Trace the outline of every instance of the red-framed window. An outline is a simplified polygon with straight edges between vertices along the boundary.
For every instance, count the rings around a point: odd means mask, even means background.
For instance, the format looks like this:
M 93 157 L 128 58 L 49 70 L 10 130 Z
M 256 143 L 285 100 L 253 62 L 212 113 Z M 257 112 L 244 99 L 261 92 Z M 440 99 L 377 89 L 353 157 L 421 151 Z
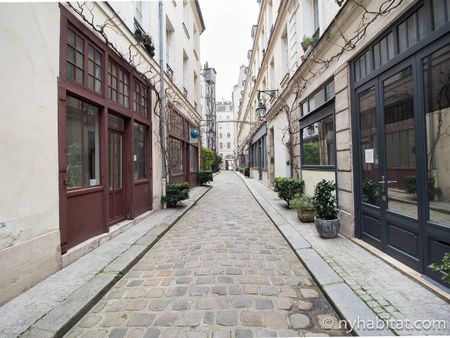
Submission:
M 85 69 L 84 65 L 85 53 L 85 41 L 83 37 L 70 27 L 68 27 L 67 32 L 67 41 L 66 74 L 68 79 L 75 81 L 84 86 L 84 73 Z
M 87 81 L 88 88 L 100 94 L 102 90 L 102 78 L 103 74 L 102 61 L 102 55 L 101 51 L 92 44 L 88 43 L 88 55 L 87 53 L 88 59 L 88 83 Z
M 108 98 L 126 107 L 130 106 L 129 105 L 129 78 L 128 74 L 124 69 L 113 62 L 114 61 L 109 60 L 108 71 Z
M 67 28 L 66 53 L 66 75 L 67 79 L 74 81 L 83 86 L 87 86 L 87 88 L 101 95 L 103 85 L 102 81 L 103 71 L 103 52 L 98 48 L 83 35 L 81 34 L 74 28 L 69 25 Z
M 133 104 L 133 110 L 146 117 L 147 117 L 148 113 L 148 90 L 147 86 L 146 86 L 136 79 L 135 79 L 134 83 Z

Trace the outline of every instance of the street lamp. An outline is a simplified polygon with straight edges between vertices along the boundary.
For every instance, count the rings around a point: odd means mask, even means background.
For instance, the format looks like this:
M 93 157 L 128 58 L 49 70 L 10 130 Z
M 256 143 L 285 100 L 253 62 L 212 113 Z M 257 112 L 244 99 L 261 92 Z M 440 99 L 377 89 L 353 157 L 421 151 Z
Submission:
M 267 108 L 265 104 L 262 100 L 261 98 L 261 94 L 266 94 L 273 98 L 274 96 L 276 99 L 278 92 L 278 90 L 257 90 L 258 96 L 258 105 L 256 109 L 256 115 L 261 119 L 264 117 L 267 111 Z
M 256 109 L 256 114 L 258 118 L 261 118 L 265 116 L 267 108 L 265 104 L 264 103 L 260 101 Z

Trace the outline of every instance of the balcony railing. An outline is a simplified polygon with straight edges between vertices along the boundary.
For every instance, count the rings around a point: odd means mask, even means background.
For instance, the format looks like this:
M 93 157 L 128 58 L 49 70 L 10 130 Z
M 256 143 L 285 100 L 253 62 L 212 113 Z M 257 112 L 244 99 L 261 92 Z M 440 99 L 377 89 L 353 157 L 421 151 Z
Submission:
M 188 91 L 184 86 L 183 89 L 183 93 L 186 98 L 188 95 Z
M 167 75 L 170 79 L 171 80 L 173 81 L 173 77 L 174 73 L 172 69 L 169 65 L 170 64 L 166 64 L 166 73 Z

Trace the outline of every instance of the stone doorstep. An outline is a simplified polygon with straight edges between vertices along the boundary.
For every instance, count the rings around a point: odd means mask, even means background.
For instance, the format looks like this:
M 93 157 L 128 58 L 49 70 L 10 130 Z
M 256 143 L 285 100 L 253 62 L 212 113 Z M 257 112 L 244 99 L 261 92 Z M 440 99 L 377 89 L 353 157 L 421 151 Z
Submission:
M 400 272 L 404 275 L 416 282 L 445 301 L 450 302 L 450 291 L 446 292 L 445 287 L 446 286 L 440 287 L 425 279 L 424 279 L 423 275 L 409 267 L 401 262 L 390 256 L 378 249 L 372 246 L 360 239 L 356 238 L 350 238 L 353 242 L 375 256 L 379 258 L 392 267 Z
M 277 212 L 247 181 L 240 173 L 236 173 L 243 181 L 258 203 L 263 209 L 289 244 L 300 260 L 304 265 L 337 312 L 345 320 L 349 323 L 357 323 L 362 321 L 375 323 L 378 317 L 352 290 L 336 273 L 329 265 L 309 244 L 282 215 Z M 392 336 L 395 334 L 388 329 L 380 329 L 368 330 L 364 328 L 354 327 L 352 333 L 361 336 Z M 282 218 L 285 222 L 279 222 Z M 279 215 L 273 218 L 274 214 Z M 292 230 L 296 231 L 293 234 Z
M 144 237 L 149 237 L 144 242 L 138 239 L 129 247 L 117 257 L 111 257 L 111 261 L 105 266 L 99 266 L 98 271 L 89 281 L 74 291 L 67 293 L 62 301 L 41 315 L 39 319 L 32 323 L 24 325 L 13 323 L 3 323 L 0 336 L 5 337 L 14 337 L 18 336 L 31 337 L 61 337 L 70 330 L 71 327 L 95 305 L 97 301 L 106 294 L 127 271 L 143 257 L 147 251 L 151 249 L 168 230 L 211 189 L 211 185 L 199 191 L 198 193 L 192 194 L 186 207 L 182 209 L 174 209 L 174 213 L 166 215 L 164 219 L 168 217 L 171 218 L 169 222 L 162 221 L 149 229 Z M 138 222 L 149 219 L 153 214 L 157 219 L 158 210 L 145 217 L 140 217 Z M 17 309 L 17 318 L 20 318 L 20 311 L 34 311 L 29 307 L 28 309 Z M 17 326 L 27 327 L 21 330 Z M 32 300 L 39 303 L 38 299 Z M 121 232 L 125 235 L 125 230 Z M 64 278 L 64 274 L 59 278 Z M 129 222 L 133 223 L 136 219 Z M 95 250 L 94 247 L 91 252 Z
M 132 220 L 125 220 L 119 223 L 114 225 L 109 228 L 109 232 L 93 237 L 87 240 L 68 250 L 61 258 L 61 264 L 63 268 L 73 263 L 83 256 L 87 254 L 96 248 L 105 243 L 111 240 L 120 234 L 124 232 L 134 225 L 146 219 L 152 215 L 156 210 L 150 210 Z

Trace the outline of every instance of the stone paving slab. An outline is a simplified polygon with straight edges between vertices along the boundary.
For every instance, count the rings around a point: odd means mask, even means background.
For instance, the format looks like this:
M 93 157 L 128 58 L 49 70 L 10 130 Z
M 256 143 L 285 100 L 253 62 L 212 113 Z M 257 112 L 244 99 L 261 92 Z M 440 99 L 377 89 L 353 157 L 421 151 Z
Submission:
M 196 187 L 191 190 L 189 199 L 179 208 L 159 210 L 126 231 L 92 251 L 75 262 L 59 271 L 4 305 L 0 309 L 0 337 L 16 337 L 27 331 L 27 335 L 38 337 L 52 336 L 67 326 L 70 321 L 91 306 L 96 297 L 104 292 L 140 257 L 144 254 L 146 250 L 205 194 L 209 188 L 203 187 Z
M 381 320 L 398 335 L 450 335 L 450 304 L 379 258 L 364 249 L 349 239 L 341 235 L 334 239 L 321 239 L 316 231 L 313 223 L 303 223 L 298 220 L 296 211 L 286 208 L 285 202 L 280 200 L 275 192 L 257 181 L 246 178 L 238 174 L 256 198 L 261 200 L 270 205 L 271 213 L 274 209 L 284 218 L 284 223 L 288 223 L 309 243 L 311 247 L 328 267 L 333 270 L 338 277 L 342 279 L 352 292 L 373 314 L 376 320 Z M 313 275 L 320 272 L 318 268 L 303 261 Z M 342 301 L 342 306 L 346 306 L 346 297 L 339 297 L 338 302 Z M 330 298 L 339 311 L 339 306 L 334 299 Z M 330 283 L 328 289 L 329 293 L 333 288 Z M 300 257 L 302 250 L 296 250 Z M 322 286 L 326 293 L 328 287 Z M 359 318 L 349 318 L 353 321 Z M 347 288 L 346 293 L 350 294 Z M 345 313 L 341 312 L 344 317 Z
M 250 182 L 253 182 L 236 173 L 243 180 L 249 190 L 289 243 L 296 251 L 297 254 L 309 271 L 328 297 L 332 302 L 336 309 L 348 323 L 356 322 L 360 319 L 365 321 L 369 320 L 375 322 L 377 317 L 366 305 L 364 301 L 352 294 L 354 297 L 341 297 L 338 291 L 348 291 L 343 283 L 343 279 L 338 276 L 328 264 L 311 246 L 279 212 L 279 211 L 270 204 L 255 188 Z M 354 326 L 351 331 L 356 335 L 371 336 L 375 335 L 386 336 L 393 335 L 393 332 L 388 329 L 375 327 L 370 330 Z M 324 287 L 334 284 L 334 287 L 326 288 Z M 362 317 L 358 316 L 358 311 L 361 311 Z M 270 216 L 277 214 L 279 215 L 273 218 Z M 346 292 L 347 296 L 351 295 Z
M 339 317 L 327 299 L 318 287 L 286 241 L 249 192 L 243 183 L 234 173 L 224 172 L 214 177 L 213 188 L 167 232 L 68 333 L 68 337 L 230 337 L 322 336 L 347 334 L 336 325 L 328 326 L 327 322 L 338 323 Z

